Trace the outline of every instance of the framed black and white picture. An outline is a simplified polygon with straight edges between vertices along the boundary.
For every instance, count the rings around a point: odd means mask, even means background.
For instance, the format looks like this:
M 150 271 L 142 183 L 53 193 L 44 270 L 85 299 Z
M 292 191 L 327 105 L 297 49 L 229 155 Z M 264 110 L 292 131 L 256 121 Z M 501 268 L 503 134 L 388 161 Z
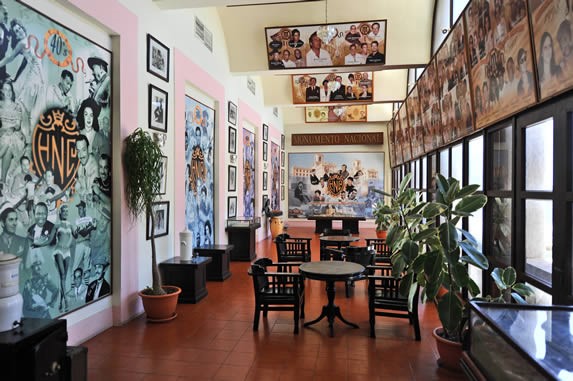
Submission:
M 281 150 L 284 150 L 285 148 L 285 135 L 283 134 L 281 134 Z
M 148 118 L 149 128 L 155 130 L 166 133 L 167 132 L 168 100 L 168 93 L 149 83 L 148 100 Z
M 267 187 L 268 181 L 268 172 L 264 171 L 263 170 L 262 177 L 262 190 L 265 191 L 268 189 L 268 185 Z
M 170 49 L 165 45 L 160 42 L 148 33 L 147 35 L 147 71 L 152 74 L 168 82 L 169 82 L 169 67 Z
M 285 200 L 285 187 L 283 184 L 281 187 L 281 201 L 284 200 Z
M 281 167 L 284 167 L 285 165 L 285 152 L 283 151 L 281 151 L 281 159 L 280 157 L 281 163 Z
M 232 197 L 228 197 L 227 210 L 227 214 L 228 218 L 232 218 L 236 217 L 237 209 L 237 197 L 235 196 L 230 196 Z
M 229 165 L 228 168 L 228 191 L 232 192 L 236 191 L 236 166 Z
M 228 122 L 234 125 L 236 125 L 237 121 L 237 104 L 236 106 L 233 102 L 229 101 L 228 104 Z
M 281 184 L 283 184 L 284 186 L 285 180 L 285 173 L 284 169 L 281 169 Z
M 169 201 L 164 201 L 160 202 L 157 202 L 152 205 L 152 211 L 154 218 L 154 225 L 152 225 L 150 215 L 147 216 L 146 233 L 146 239 L 150 241 L 152 234 L 152 226 L 155 226 L 154 233 L 155 238 L 168 235 L 169 233 Z
M 268 125 L 264 124 L 263 125 L 263 139 L 264 141 L 268 141 L 268 137 L 269 129 Z
M 236 129 L 230 126 L 229 125 L 228 138 L 228 152 L 234 154 L 236 153 Z
M 268 144 L 267 142 L 263 142 L 263 161 L 267 161 L 268 157 Z
M 166 194 L 167 178 L 167 173 L 168 157 L 166 156 L 162 156 L 162 160 L 161 158 L 162 163 L 160 171 L 161 171 L 161 180 L 158 195 L 162 195 Z
M 262 205 L 264 208 L 268 200 L 268 194 L 267 196 L 266 194 L 262 196 Z

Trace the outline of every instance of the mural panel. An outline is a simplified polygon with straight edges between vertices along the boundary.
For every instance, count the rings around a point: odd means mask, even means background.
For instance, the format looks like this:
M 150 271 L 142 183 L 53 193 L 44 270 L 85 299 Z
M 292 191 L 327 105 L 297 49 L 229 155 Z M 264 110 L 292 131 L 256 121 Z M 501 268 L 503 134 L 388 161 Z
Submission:
M 193 232 L 195 247 L 211 245 L 214 241 L 214 164 L 214 139 L 215 113 L 213 109 L 186 95 L 185 100 L 185 162 L 187 163 L 185 173 L 185 188 L 186 192 L 185 213 L 185 218 L 187 229 Z
M 271 143 L 271 190 L 270 188 L 271 196 L 271 210 L 281 210 L 280 195 L 280 146 L 272 141 Z
M 254 217 L 255 191 L 255 137 L 254 133 L 246 129 L 243 129 L 243 175 L 244 179 L 243 183 L 244 217 Z

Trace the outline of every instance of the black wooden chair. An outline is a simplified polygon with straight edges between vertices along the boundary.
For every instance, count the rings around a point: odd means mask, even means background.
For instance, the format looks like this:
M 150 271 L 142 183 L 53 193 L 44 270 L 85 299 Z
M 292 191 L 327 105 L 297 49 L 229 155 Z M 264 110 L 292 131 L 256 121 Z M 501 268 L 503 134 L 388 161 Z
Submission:
M 248 272 L 251 277 L 252 275 L 255 297 L 255 310 L 253 326 L 253 331 L 258 331 L 260 312 L 266 318 L 269 311 L 293 311 L 294 317 L 294 333 L 298 335 L 299 327 L 299 318 L 304 318 L 304 308 L 305 304 L 304 291 L 304 284 L 302 275 L 298 271 L 298 267 L 301 262 L 273 263 L 269 258 L 263 258 L 254 262 Z
M 339 242 L 335 244 L 330 244 L 324 241 L 320 241 L 320 260 L 331 260 L 333 256 L 337 256 L 335 252 L 331 252 L 323 249 L 327 248 L 332 248 L 340 250 L 344 247 L 349 245 L 351 243 Z M 351 233 L 349 229 L 333 229 L 325 228 L 319 236 L 351 236 Z M 333 259 L 336 260 L 343 260 L 341 259 Z
M 375 316 L 382 316 L 408 319 L 410 324 L 414 326 L 415 338 L 417 341 L 421 341 L 418 313 L 419 285 L 417 288 L 412 305 L 412 312 L 408 308 L 408 298 L 401 295 L 399 291 L 400 279 L 392 276 L 392 268 L 389 266 L 369 266 L 374 273 L 373 275 L 368 275 L 368 288 L 370 336 L 375 339 Z
M 367 247 L 357 246 L 347 246 L 344 250 L 344 257 L 346 261 L 360 264 L 365 267 L 365 271 L 362 273 L 355 276 L 349 278 L 346 282 L 345 293 L 346 291 L 346 297 L 350 297 L 350 289 L 354 287 L 354 282 L 357 281 L 366 279 L 367 275 L 372 274 L 372 269 L 368 266 L 374 265 L 375 254 L 373 251 L 369 251 Z
M 311 261 L 311 242 L 312 238 L 294 237 L 290 237 L 287 233 L 276 236 L 275 241 L 277 252 L 277 256 L 278 262 L 307 262 Z
M 384 265 L 391 265 L 391 257 L 392 253 L 390 247 L 386 243 L 386 239 L 381 239 L 375 238 L 377 239 L 366 239 L 366 246 L 373 247 L 376 252 L 375 261 L 377 264 Z

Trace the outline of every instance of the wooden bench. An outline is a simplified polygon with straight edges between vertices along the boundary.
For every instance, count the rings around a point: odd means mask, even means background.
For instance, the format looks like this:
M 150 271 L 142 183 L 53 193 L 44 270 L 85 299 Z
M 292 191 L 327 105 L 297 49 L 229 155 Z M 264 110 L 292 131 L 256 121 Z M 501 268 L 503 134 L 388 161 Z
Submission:
M 322 233 L 326 229 L 332 229 L 332 220 L 341 220 L 342 222 L 343 229 L 348 229 L 351 233 L 355 234 L 359 234 L 359 221 L 364 221 L 366 220 L 364 216 L 348 216 L 326 215 L 317 215 L 313 216 L 308 216 L 307 220 L 315 220 L 315 233 Z

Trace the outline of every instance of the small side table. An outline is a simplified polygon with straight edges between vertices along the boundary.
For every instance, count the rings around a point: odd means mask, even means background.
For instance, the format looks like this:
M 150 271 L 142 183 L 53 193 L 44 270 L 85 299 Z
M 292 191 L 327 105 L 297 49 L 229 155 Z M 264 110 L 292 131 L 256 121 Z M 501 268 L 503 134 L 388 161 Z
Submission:
M 231 276 L 230 267 L 230 260 L 231 252 L 235 246 L 232 245 L 208 245 L 210 246 L 199 247 L 194 249 L 196 254 L 202 257 L 210 257 L 213 261 L 207 265 L 206 272 L 206 279 L 209 281 L 223 281 Z
M 197 303 L 208 294 L 206 287 L 206 265 L 212 262 L 212 258 L 208 257 L 196 257 L 188 261 L 182 260 L 179 255 L 160 263 L 159 266 L 161 272 L 163 283 L 167 285 L 174 285 L 180 287 L 182 290 L 178 300 L 181 303 Z

